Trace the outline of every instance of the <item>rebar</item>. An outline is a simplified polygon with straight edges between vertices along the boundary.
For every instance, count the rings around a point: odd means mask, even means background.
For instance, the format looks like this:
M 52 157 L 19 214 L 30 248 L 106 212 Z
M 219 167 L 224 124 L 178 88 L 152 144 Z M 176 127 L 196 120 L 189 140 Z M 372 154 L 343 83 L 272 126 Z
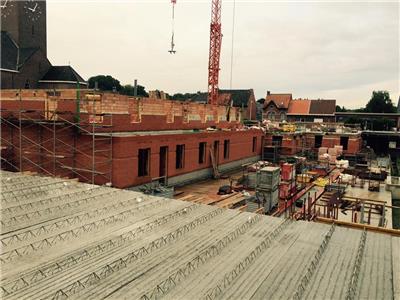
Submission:
M 180 267 L 172 274 L 167 278 L 158 284 L 152 289 L 143 295 L 139 298 L 143 300 L 157 299 L 161 296 L 166 294 L 171 288 L 175 286 L 181 281 L 188 276 L 195 270 L 199 267 L 204 264 L 212 258 L 216 256 L 233 241 L 243 234 L 250 228 L 255 224 L 261 220 L 261 215 L 257 215 L 252 217 L 243 224 L 239 226 L 223 238 L 218 241 L 207 248 L 194 258 Z
M 346 296 L 346 300 L 351 300 L 355 299 L 358 283 L 358 279 L 361 267 L 362 259 L 365 251 L 365 247 L 367 235 L 367 231 L 364 229 L 361 236 L 359 243 L 355 261 L 353 268 L 351 277 L 347 291 Z
M 217 283 L 215 287 L 211 288 L 206 292 L 206 296 L 204 298 L 209 300 L 217 298 L 220 295 L 233 283 L 235 279 L 239 277 L 256 259 L 258 257 L 271 245 L 276 238 L 288 225 L 292 223 L 291 219 L 286 219 L 278 225 L 273 231 L 268 234 L 260 244 L 258 244 L 256 248 L 239 263 L 229 272 L 225 274 L 223 279 Z
M 319 263 L 323 254 L 325 251 L 334 232 L 336 227 L 334 223 L 333 223 L 330 228 L 330 229 L 324 238 L 313 258 L 310 264 L 307 268 L 307 270 L 305 274 L 301 279 L 293 296 L 293 300 L 297 300 L 301 299 Z
M 1 289 L 5 291 L 6 295 L 12 294 L 22 288 L 63 271 L 77 264 L 97 255 L 121 246 L 132 240 L 142 233 L 148 232 L 155 228 L 180 216 L 185 215 L 201 207 L 199 204 L 192 204 L 156 220 L 119 235 L 113 238 L 79 251 L 63 259 L 50 264 L 39 269 L 25 274 L 16 279 L 2 284 Z M 217 209 L 208 214 L 198 218 L 192 222 L 181 227 L 181 229 L 178 228 L 175 232 L 177 232 L 183 228 L 191 228 L 192 224 L 197 224 L 196 226 L 205 222 L 215 216 L 223 212 L 223 209 Z M 157 244 L 158 240 L 165 239 L 162 237 L 148 244 Z M 134 251 L 144 251 L 142 248 Z M 167 235 L 174 235 L 174 232 Z M 133 255 L 132 252 L 127 255 Z M 166 202 L 164 199 L 160 201 Z

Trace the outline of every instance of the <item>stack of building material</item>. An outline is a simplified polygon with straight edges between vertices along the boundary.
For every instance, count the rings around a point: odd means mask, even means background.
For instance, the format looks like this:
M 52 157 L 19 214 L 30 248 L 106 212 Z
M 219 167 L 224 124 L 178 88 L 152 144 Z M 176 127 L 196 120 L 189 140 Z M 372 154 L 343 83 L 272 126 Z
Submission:
M 328 152 L 328 148 L 326 147 L 320 147 L 318 151 L 318 154 L 321 155 L 326 154 Z
M 289 197 L 295 192 L 296 188 L 295 175 L 296 177 L 296 169 L 294 164 L 292 164 L 284 163 L 281 167 L 281 182 L 279 186 L 279 197 L 282 199 L 286 199 Z
M 336 163 L 337 153 L 337 149 L 335 148 L 329 148 L 328 151 L 329 156 L 329 160 L 330 164 L 334 164 Z
M 257 198 L 262 202 L 266 212 L 268 212 L 274 207 L 278 204 L 279 196 L 279 190 L 278 190 L 280 179 L 280 167 L 273 167 L 269 166 L 260 169 L 257 173 L 257 177 L 256 194 Z
M 320 147 L 318 151 L 318 160 L 322 162 L 326 162 L 329 161 L 329 154 L 327 153 L 328 149 L 327 147 Z
M 343 153 L 343 146 L 339 145 L 335 145 L 334 147 L 336 150 L 337 156 L 341 156 Z

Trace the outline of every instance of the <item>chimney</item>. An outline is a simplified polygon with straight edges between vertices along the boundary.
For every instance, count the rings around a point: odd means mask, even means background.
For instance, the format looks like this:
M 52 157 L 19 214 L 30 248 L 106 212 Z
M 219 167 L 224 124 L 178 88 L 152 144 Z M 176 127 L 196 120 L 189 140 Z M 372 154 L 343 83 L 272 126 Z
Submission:
M 267 91 L 267 95 L 270 95 L 270 91 Z
M 137 79 L 135 79 L 134 82 L 134 96 L 137 97 Z

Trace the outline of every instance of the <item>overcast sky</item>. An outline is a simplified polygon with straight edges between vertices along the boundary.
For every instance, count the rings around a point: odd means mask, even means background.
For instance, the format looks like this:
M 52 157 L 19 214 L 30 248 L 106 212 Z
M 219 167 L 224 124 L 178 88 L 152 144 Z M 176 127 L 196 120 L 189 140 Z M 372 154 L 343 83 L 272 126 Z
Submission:
M 253 88 L 257 98 L 264 97 L 268 89 L 273 93 L 290 92 L 297 98 L 324 98 L 337 99 L 337 104 L 349 107 L 359 107 L 365 105 L 373 90 L 388 90 L 396 105 L 399 94 L 399 2 L 365 1 L 276 1 L 236 0 L 234 31 L 232 88 Z M 171 0 L 145 1 L 127 0 L 73 1 L 48 0 L 47 10 L 48 30 L 48 57 L 54 65 L 64 65 L 70 63 L 85 79 L 98 74 L 112 75 L 124 84 L 132 83 L 136 77 L 147 90 L 160 89 L 169 93 L 207 91 L 210 9 L 211 0 L 177 0 L 175 12 L 175 41 L 177 53 L 173 55 L 169 54 L 171 34 Z M 223 36 L 221 57 L 220 88 L 230 88 L 233 16 L 233 1 L 222 1 L 222 26 Z

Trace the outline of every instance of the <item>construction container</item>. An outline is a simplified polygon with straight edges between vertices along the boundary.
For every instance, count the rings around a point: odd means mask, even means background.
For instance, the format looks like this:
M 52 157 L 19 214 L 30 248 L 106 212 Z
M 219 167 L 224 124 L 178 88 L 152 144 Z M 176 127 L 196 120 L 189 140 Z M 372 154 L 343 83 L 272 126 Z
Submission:
M 296 190 L 296 183 L 293 181 L 288 182 L 286 181 L 282 181 L 279 186 L 279 198 L 284 199 L 286 199 L 292 195 Z
M 256 192 L 256 196 L 261 202 L 261 203 L 264 207 L 265 212 L 270 212 L 273 208 L 277 206 L 279 201 L 279 191 L 278 187 L 274 190 L 269 191 L 261 190 L 257 190 Z
M 280 181 L 280 168 L 278 167 L 273 167 L 269 166 L 263 168 L 258 171 L 257 172 L 257 189 L 262 189 L 271 191 L 277 189 Z
M 256 186 L 257 173 L 255 172 L 249 172 L 247 175 L 247 187 L 254 189 Z
M 284 163 L 281 167 L 281 180 L 285 181 L 289 181 L 294 179 L 295 168 L 293 164 Z

